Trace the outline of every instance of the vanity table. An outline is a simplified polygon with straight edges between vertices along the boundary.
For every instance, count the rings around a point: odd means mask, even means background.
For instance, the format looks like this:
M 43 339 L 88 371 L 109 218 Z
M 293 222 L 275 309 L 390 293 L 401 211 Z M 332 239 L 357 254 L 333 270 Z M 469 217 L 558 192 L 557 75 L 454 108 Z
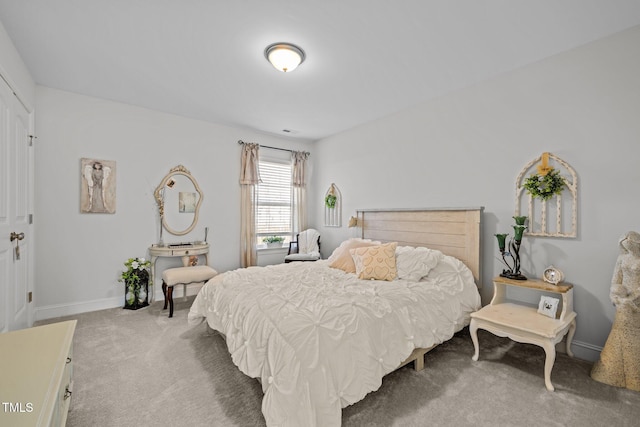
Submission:
M 205 242 L 188 242 L 184 243 L 168 244 L 161 246 L 155 244 L 149 247 L 148 249 L 150 257 L 150 273 L 151 295 L 150 302 L 155 300 L 155 284 L 154 280 L 157 275 L 156 268 L 156 262 L 159 257 L 185 257 L 203 255 L 205 259 L 204 265 L 208 265 L 209 244 Z
M 155 301 L 155 278 L 157 277 L 156 264 L 157 259 L 161 257 L 183 257 L 183 265 L 186 266 L 188 262 L 187 257 L 203 255 L 205 259 L 204 265 L 208 265 L 209 244 L 206 242 L 208 230 L 205 226 L 205 234 L 204 241 L 196 241 L 177 243 L 163 243 L 163 230 L 175 236 L 183 236 L 193 231 L 198 221 L 199 212 L 204 195 L 196 180 L 187 168 L 181 164 L 172 168 L 163 178 L 154 192 L 160 218 L 159 243 L 151 245 L 148 249 L 150 261 L 150 302 Z

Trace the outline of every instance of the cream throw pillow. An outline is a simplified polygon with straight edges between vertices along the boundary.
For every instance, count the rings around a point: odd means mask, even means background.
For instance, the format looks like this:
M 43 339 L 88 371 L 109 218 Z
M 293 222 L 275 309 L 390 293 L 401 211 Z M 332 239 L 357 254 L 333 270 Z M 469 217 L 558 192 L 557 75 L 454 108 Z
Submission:
M 355 273 L 356 271 L 354 262 L 350 252 L 351 248 L 368 247 L 380 244 L 382 242 L 376 241 L 372 241 L 367 239 L 351 238 L 351 239 L 343 241 L 339 247 L 335 249 L 329 258 L 328 257 L 329 266 L 333 268 L 340 269 L 348 273 Z
M 383 244 L 376 246 L 356 248 L 350 250 L 355 265 L 356 273 L 359 279 L 370 280 L 370 279 L 377 280 L 392 281 L 397 277 L 396 257 L 395 253 L 397 245 L 397 241 L 391 243 Z

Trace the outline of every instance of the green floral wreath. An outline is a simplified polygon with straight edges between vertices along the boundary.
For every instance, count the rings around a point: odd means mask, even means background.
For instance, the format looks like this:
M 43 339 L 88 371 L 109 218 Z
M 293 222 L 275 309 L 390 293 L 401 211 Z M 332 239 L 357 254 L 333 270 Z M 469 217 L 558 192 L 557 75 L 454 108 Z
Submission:
M 545 175 L 533 174 L 526 178 L 523 184 L 523 186 L 532 197 L 547 200 L 553 196 L 561 193 L 566 182 L 558 170 L 552 169 Z
M 336 204 L 337 198 L 335 195 L 329 194 L 325 197 L 325 205 L 328 206 L 326 207 L 331 209 L 335 208 Z

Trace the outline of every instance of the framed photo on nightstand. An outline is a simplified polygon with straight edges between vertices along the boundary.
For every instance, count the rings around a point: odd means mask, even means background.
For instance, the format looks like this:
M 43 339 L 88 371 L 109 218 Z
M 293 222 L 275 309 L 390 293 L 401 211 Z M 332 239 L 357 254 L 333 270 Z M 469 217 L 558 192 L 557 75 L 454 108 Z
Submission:
M 542 295 L 540 300 L 537 312 L 544 315 L 552 318 L 556 318 L 559 302 L 560 299 Z

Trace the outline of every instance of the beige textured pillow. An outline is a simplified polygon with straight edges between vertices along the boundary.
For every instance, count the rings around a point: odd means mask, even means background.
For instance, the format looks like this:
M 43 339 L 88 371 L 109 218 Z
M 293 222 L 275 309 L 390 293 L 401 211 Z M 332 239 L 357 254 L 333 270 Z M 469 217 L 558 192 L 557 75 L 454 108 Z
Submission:
M 357 275 L 359 279 L 370 280 L 370 279 L 377 280 L 392 281 L 396 278 L 397 274 L 396 257 L 395 253 L 398 242 L 393 242 L 376 246 L 352 249 L 350 250 L 355 266 Z
M 329 258 L 328 257 L 329 266 L 333 268 L 340 269 L 348 273 L 355 273 L 356 270 L 354 262 L 350 252 L 351 249 L 363 247 L 368 247 L 380 244 L 382 242 L 368 240 L 357 238 L 353 238 L 348 240 L 343 241 L 339 247 L 335 249 Z

